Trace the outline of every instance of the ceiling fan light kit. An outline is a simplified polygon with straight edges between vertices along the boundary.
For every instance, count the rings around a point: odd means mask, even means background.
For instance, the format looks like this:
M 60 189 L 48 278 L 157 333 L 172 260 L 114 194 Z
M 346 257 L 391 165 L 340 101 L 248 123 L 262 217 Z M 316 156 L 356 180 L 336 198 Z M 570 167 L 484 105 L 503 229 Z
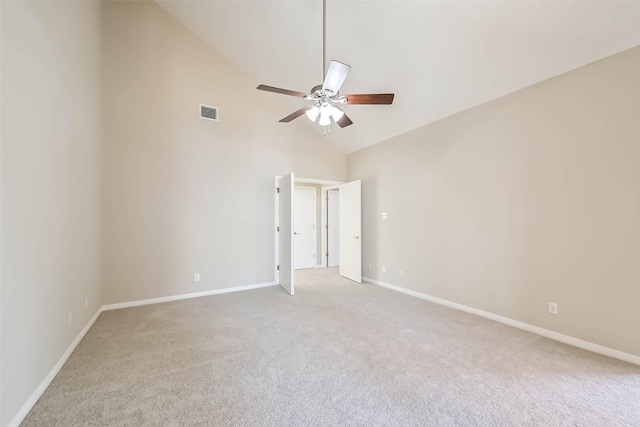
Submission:
M 312 101 L 312 105 L 308 105 L 280 120 L 280 122 L 289 122 L 304 114 L 311 121 L 325 127 L 325 135 L 327 127 L 334 123 L 343 128 L 353 123 L 339 106 L 339 104 L 352 104 L 389 105 L 393 103 L 394 93 L 380 94 L 339 95 L 339 91 L 352 67 L 339 61 L 331 60 L 328 70 L 325 66 L 326 48 L 326 0 L 323 0 L 323 73 L 327 69 L 323 84 L 313 87 L 309 94 L 263 85 L 259 85 L 257 89 L 291 96 L 300 97 L 308 101 Z
M 307 109 L 306 113 L 305 113 L 308 118 L 313 122 L 315 122 L 317 119 L 320 113 L 320 111 L 318 107 L 317 106 L 313 106 L 313 107 Z

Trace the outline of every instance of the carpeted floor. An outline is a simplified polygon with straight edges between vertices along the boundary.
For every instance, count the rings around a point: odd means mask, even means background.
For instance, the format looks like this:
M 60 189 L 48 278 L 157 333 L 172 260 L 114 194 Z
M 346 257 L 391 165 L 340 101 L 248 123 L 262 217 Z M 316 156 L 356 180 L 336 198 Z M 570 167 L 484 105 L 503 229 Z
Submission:
M 369 284 L 360 285 L 338 277 L 335 268 L 298 271 L 296 297 L 290 297 L 279 286 L 120 310 L 103 313 L 22 424 L 27 426 L 126 425 L 215 426 L 258 425 L 521 426 L 640 426 L 640 367 L 603 357 L 475 316 L 450 309 Z

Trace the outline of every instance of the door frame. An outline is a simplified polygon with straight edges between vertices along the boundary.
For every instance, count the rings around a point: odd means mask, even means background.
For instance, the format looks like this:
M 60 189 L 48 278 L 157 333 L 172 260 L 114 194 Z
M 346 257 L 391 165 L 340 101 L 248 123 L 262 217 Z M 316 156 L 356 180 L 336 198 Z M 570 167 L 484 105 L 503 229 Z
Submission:
M 315 268 L 318 266 L 317 261 L 317 203 L 316 187 L 311 187 L 297 186 L 294 184 L 294 192 L 299 189 L 304 190 L 309 190 L 313 191 L 314 196 L 313 205 L 313 240 L 314 262 L 311 268 Z M 294 178 L 294 183 L 299 182 Z M 295 202 L 294 204 L 294 213 L 295 211 Z M 294 269 L 295 271 L 295 264 Z M 295 242 L 295 236 L 294 239 Z
M 274 179 L 274 198 L 275 202 L 274 211 L 274 266 L 274 279 L 275 283 L 279 283 L 279 272 L 278 268 L 279 262 L 278 232 L 279 222 L 279 196 L 277 190 L 279 186 L 279 180 L 285 175 L 277 175 Z M 324 192 L 327 189 L 335 188 L 344 183 L 344 181 L 316 179 L 298 177 L 294 175 L 294 183 L 302 183 L 319 184 L 326 187 L 321 187 L 321 194 L 327 196 Z M 323 221 L 322 225 L 323 253 L 326 253 L 326 202 L 322 196 L 322 215 Z M 326 256 L 323 256 L 323 267 L 326 267 Z

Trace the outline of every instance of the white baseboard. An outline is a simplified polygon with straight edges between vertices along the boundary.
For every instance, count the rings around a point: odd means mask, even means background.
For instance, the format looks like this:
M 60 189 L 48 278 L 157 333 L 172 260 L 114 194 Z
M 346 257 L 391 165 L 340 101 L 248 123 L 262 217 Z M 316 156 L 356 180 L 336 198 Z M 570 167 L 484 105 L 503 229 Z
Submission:
M 559 333 L 512 319 L 492 313 L 418 292 L 366 277 L 362 277 L 363 281 L 383 287 L 428 301 L 451 308 L 470 313 L 536 334 L 583 349 L 630 363 L 640 365 L 640 356 L 634 355 Z
M 8 427 L 18 427 L 22 422 L 64 365 L 77 346 L 95 322 L 103 310 L 102 306 L 89 321 L 70 345 L 59 360 L 21 408 L 8 425 Z
M 156 298 L 115 304 L 104 305 L 100 308 L 70 345 L 60 359 L 10 422 L 7 427 L 18 427 L 59 372 L 75 349 L 103 311 L 146 305 L 211 295 L 213 295 L 255 289 L 278 285 L 274 282 L 268 282 L 257 284 L 213 290 Z
M 324 264 L 318 264 L 313 268 L 324 268 Z
M 240 291 L 249 290 L 278 285 L 276 282 L 266 282 L 257 284 L 220 289 L 176 295 L 128 302 L 105 305 L 101 308 L 104 311 L 146 305 L 173 301 L 193 298 Z

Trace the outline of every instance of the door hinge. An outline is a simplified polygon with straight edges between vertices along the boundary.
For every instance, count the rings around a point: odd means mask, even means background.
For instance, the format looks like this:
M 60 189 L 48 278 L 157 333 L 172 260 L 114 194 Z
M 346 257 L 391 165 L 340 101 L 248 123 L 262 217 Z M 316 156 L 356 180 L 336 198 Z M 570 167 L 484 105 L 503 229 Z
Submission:
M 328 223 L 326 226 L 326 229 L 330 228 L 329 227 Z
M 329 253 L 328 255 L 328 251 L 325 256 L 328 257 Z
M 276 188 L 276 193 L 280 193 L 280 188 Z
M 279 225 L 277 228 L 277 232 L 279 232 Z
M 278 264 L 277 269 L 279 272 L 279 266 Z

